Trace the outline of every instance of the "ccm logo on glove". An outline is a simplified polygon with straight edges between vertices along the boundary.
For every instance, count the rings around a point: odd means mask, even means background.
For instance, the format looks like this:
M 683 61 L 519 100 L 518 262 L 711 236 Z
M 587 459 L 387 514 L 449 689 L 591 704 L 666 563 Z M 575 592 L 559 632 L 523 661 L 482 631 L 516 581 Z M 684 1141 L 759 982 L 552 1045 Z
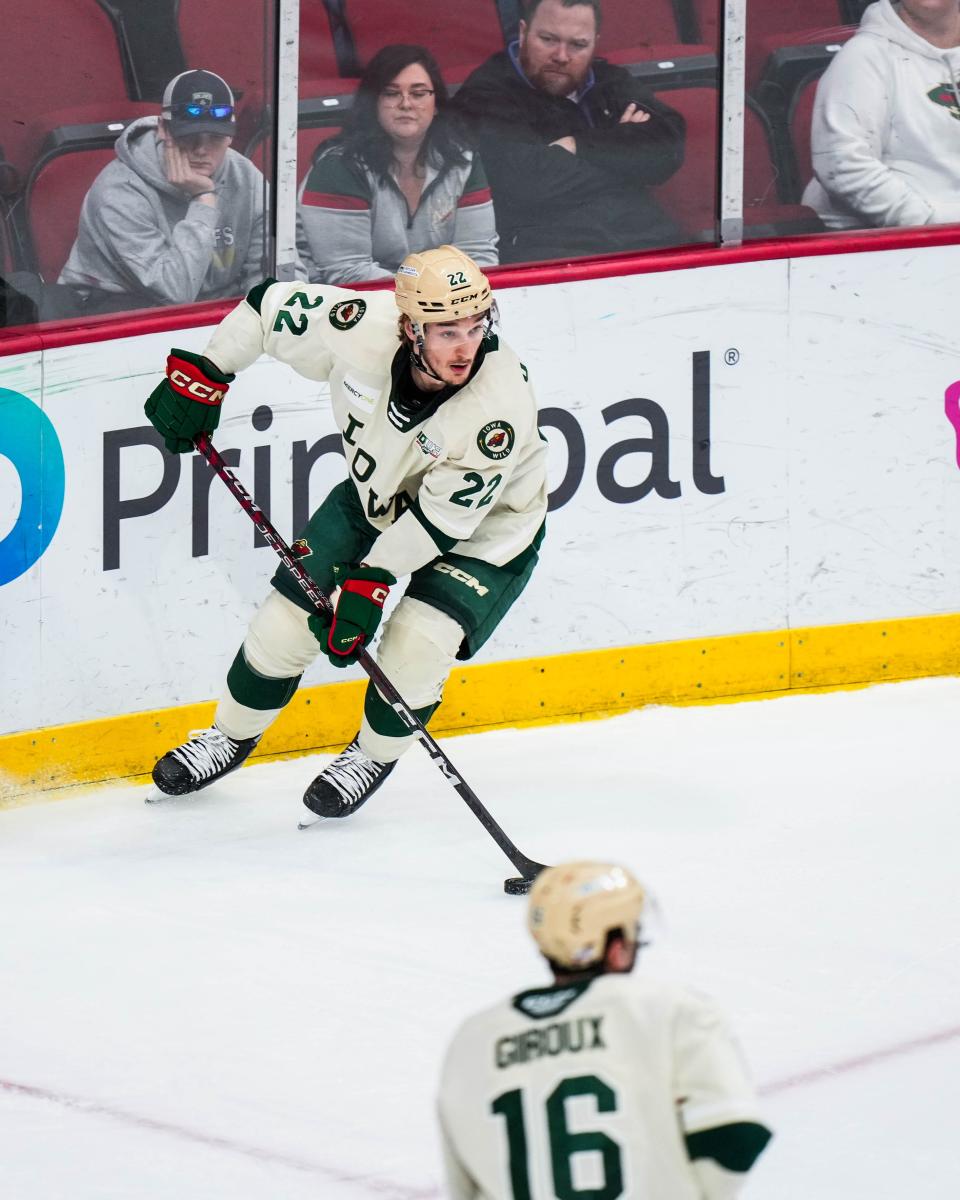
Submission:
M 215 383 L 204 374 L 199 367 L 171 354 L 168 356 L 166 373 L 172 388 L 180 395 L 210 406 L 220 406 L 228 388 Z
M 334 582 L 339 585 L 340 591 L 330 623 L 316 615 L 311 615 L 308 620 L 309 629 L 320 641 L 331 663 L 338 667 L 344 667 L 357 660 L 364 646 L 371 642 L 381 621 L 383 608 L 396 579 L 388 570 L 354 563 L 335 563 L 333 567 Z

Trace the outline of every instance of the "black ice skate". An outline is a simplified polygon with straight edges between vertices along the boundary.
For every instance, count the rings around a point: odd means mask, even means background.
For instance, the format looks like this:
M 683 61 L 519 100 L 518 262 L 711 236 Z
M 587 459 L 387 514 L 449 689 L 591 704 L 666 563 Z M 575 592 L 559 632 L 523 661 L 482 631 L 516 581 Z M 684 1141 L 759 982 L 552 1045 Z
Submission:
M 359 748 L 359 734 L 348 746 L 308 787 L 303 797 L 304 804 L 311 812 L 325 818 L 340 818 L 352 814 L 380 787 L 397 763 L 382 763 L 371 759 Z
M 152 773 L 153 781 L 160 790 L 168 795 L 182 795 L 200 790 L 241 765 L 259 741 L 259 737 L 240 740 L 233 740 L 214 726 L 208 729 L 191 731 L 188 741 L 165 754 L 156 764 Z

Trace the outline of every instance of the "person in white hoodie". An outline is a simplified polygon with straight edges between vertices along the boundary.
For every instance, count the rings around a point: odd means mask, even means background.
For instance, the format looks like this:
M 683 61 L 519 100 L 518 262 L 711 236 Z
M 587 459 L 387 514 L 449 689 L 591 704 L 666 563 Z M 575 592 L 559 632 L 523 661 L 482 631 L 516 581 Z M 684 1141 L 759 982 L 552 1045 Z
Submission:
M 101 171 L 84 199 L 76 240 L 58 282 L 74 289 L 83 315 L 239 296 L 262 277 L 265 248 L 264 205 L 266 186 L 261 172 L 246 158 L 230 148 L 236 124 L 233 93 L 222 77 L 204 70 L 192 70 L 176 76 L 165 89 L 161 116 L 138 119 L 125 130 L 116 143 L 116 159 Z
M 830 229 L 913 226 L 960 221 L 960 0 L 882 0 L 867 7 L 856 35 L 840 50 L 819 83 L 812 120 L 811 141 L 814 176 L 803 193 L 803 203 L 813 208 Z

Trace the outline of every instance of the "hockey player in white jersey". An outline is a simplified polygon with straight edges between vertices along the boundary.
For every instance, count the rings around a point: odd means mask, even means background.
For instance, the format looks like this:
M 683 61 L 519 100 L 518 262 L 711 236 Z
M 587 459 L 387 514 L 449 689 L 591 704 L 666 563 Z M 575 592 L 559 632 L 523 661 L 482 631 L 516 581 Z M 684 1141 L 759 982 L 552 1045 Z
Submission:
M 546 514 L 546 445 L 537 428 L 537 406 L 525 367 L 494 331 L 496 308 L 488 280 L 471 259 L 452 246 L 409 255 L 397 271 L 395 291 L 359 293 L 343 288 L 266 280 L 221 322 L 202 356 L 173 350 L 165 378 L 147 401 L 146 412 L 172 452 L 189 452 L 198 433 L 213 433 L 230 381 L 265 352 L 308 378 L 330 384 L 333 411 L 346 457 L 347 477 L 330 492 L 293 545 L 310 575 L 328 594 L 338 587 L 332 623 L 319 617 L 285 567 L 279 567 L 229 671 L 212 728 L 196 732 L 157 762 L 152 777 L 162 792 L 181 795 L 206 786 L 240 765 L 293 694 L 303 673 L 321 651 L 337 666 L 349 666 L 374 639 L 390 589 L 409 576 L 402 598 L 385 624 L 377 655 L 382 670 L 424 722 L 433 714 L 454 661 L 474 655 L 524 588 L 536 563 Z M 303 803 L 321 817 L 352 814 L 380 785 L 415 738 L 370 683 L 357 737 L 307 789 Z
M 438 1108 L 449 1195 L 456 1200 L 568 1200 L 580 1196 L 604 1200 L 728 1200 L 740 1194 L 746 1174 L 772 1135 L 758 1118 L 756 1099 L 739 1049 L 710 999 L 682 987 L 630 974 L 635 964 L 645 900 L 643 889 L 627 869 L 599 862 L 574 862 L 544 869 L 529 895 L 528 927 L 554 974 L 554 984 L 525 991 L 467 1020 L 453 1037 L 442 1068 Z

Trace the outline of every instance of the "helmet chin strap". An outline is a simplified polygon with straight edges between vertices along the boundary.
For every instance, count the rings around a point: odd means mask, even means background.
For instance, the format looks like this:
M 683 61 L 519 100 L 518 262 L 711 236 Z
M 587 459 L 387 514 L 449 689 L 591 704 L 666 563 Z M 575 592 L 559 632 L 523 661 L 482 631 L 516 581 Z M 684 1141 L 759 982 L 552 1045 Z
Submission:
M 436 373 L 426 360 L 425 355 L 425 340 L 422 325 L 418 322 L 411 319 L 411 328 L 414 335 L 414 341 L 410 350 L 411 358 L 414 365 L 420 372 L 442 383 L 446 382 Z

